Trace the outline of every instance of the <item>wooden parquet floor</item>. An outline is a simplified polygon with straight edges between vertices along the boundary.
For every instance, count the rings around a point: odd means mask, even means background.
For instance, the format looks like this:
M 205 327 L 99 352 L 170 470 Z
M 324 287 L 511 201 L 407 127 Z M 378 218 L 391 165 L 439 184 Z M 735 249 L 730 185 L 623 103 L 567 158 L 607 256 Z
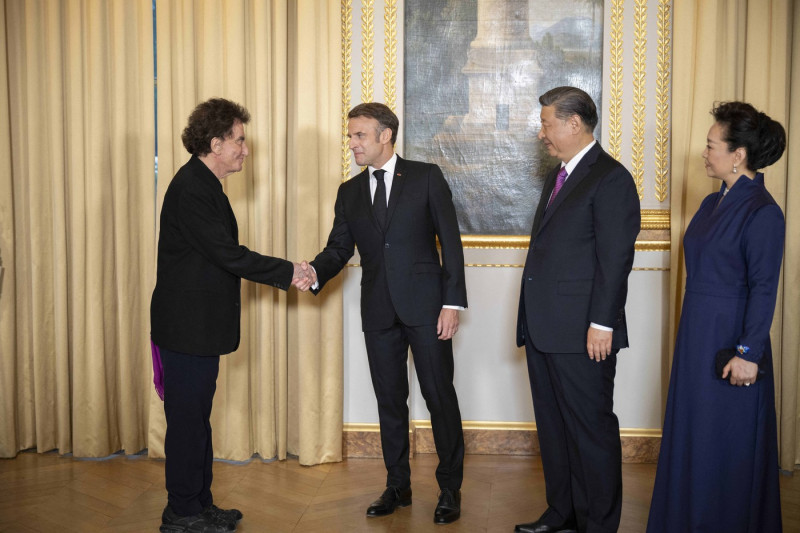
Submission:
M 468 455 L 465 464 L 465 479 L 462 490 L 462 518 L 454 524 L 439 527 L 431 522 L 438 495 L 434 472 L 437 460 L 434 455 L 417 455 L 412 461 L 413 505 L 381 518 L 366 518 L 365 509 L 382 491 L 386 474 L 381 459 L 349 459 L 341 463 L 304 467 L 292 459 L 282 462 L 263 462 L 256 459 L 244 465 L 215 461 L 213 489 L 218 506 L 239 508 L 245 515 L 237 530 L 242 533 L 255 532 L 512 532 L 515 524 L 536 519 L 546 507 L 541 463 L 538 457 L 491 456 Z M 103 460 L 82 460 L 53 454 L 20 453 L 15 459 L 0 460 L 0 532 L 157 532 L 166 497 L 163 486 L 164 462 L 141 456 L 117 456 Z M 620 532 L 627 533 L 644 532 L 655 472 L 654 464 L 624 464 L 624 500 Z M 784 532 L 800 532 L 800 475 L 781 477 Z

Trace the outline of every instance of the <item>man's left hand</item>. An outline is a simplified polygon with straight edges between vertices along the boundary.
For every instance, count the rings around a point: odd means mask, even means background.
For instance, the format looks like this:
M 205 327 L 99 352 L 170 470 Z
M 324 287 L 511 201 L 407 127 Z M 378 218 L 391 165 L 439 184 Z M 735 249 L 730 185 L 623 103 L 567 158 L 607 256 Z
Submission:
M 587 334 L 587 351 L 590 358 L 598 362 L 605 359 L 611 352 L 612 345 L 613 331 L 605 331 L 589 326 Z
M 439 340 L 447 340 L 452 338 L 458 330 L 459 321 L 458 310 L 455 309 L 443 308 L 440 313 L 437 323 L 437 334 Z

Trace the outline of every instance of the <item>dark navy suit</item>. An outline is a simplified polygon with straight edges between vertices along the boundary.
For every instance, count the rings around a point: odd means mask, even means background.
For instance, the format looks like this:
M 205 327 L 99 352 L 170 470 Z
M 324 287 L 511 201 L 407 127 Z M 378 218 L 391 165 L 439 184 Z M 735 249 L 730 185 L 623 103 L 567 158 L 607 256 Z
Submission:
M 616 531 L 619 524 L 622 496 L 619 424 L 613 412 L 613 390 L 617 350 L 629 346 L 624 308 L 627 294 L 627 279 L 632 267 L 635 241 L 640 228 L 640 205 L 633 178 L 625 168 L 595 144 L 580 160 L 549 207 L 546 207 L 560 167 L 554 168 L 546 180 L 534 219 L 530 244 L 522 279 L 517 328 L 517 344 L 526 348 L 533 401 L 544 470 L 550 525 L 559 525 L 562 521 L 576 520 L 580 531 Z M 612 354 L 600 363 L 589 358 L 586 348 L 587 331 L 591 323 L 613 328 Z

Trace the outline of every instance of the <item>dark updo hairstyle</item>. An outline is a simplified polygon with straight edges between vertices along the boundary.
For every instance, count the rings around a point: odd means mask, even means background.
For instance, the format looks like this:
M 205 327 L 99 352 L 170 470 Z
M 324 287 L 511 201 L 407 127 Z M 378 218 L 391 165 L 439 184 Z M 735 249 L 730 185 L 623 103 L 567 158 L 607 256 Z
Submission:
M 211 140 L 216 137 L 224 139 L 232 135 L 233 126 L 237 120 L 246 125 L 250 119 L 250 115 L 246 108 L 234 102 L 220 98 L 212 98 L 198 105 L 189 116 L 188 123 L 181 136 L 183 144 L 189 153 L 196 156 L 204 156 L 211 151 Z
M 727 144 L 731 153 L 742 146 L 745 150 L 747 155 L 747 168 L 754 172 L 771 165 L 781 158 L 786 146 L 786 134 L 782 125 L 765 114 L 756 110 L 752 105 L 744 102 L 733 101 L 717 103 L 711 111 L 715 121 L 721 125 L 723 130 L 723 139 Z

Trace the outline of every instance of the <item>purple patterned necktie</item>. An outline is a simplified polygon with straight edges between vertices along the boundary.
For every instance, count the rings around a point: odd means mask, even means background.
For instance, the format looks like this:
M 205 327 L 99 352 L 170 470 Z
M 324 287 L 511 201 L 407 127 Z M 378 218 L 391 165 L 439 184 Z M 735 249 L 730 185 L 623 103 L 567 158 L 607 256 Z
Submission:
M 562 187 L 567 177 L 567 172 L 565 167 L 562 167 L 557 176 L 557 180 L 548 202 L 547 207 L 550 206 Z

